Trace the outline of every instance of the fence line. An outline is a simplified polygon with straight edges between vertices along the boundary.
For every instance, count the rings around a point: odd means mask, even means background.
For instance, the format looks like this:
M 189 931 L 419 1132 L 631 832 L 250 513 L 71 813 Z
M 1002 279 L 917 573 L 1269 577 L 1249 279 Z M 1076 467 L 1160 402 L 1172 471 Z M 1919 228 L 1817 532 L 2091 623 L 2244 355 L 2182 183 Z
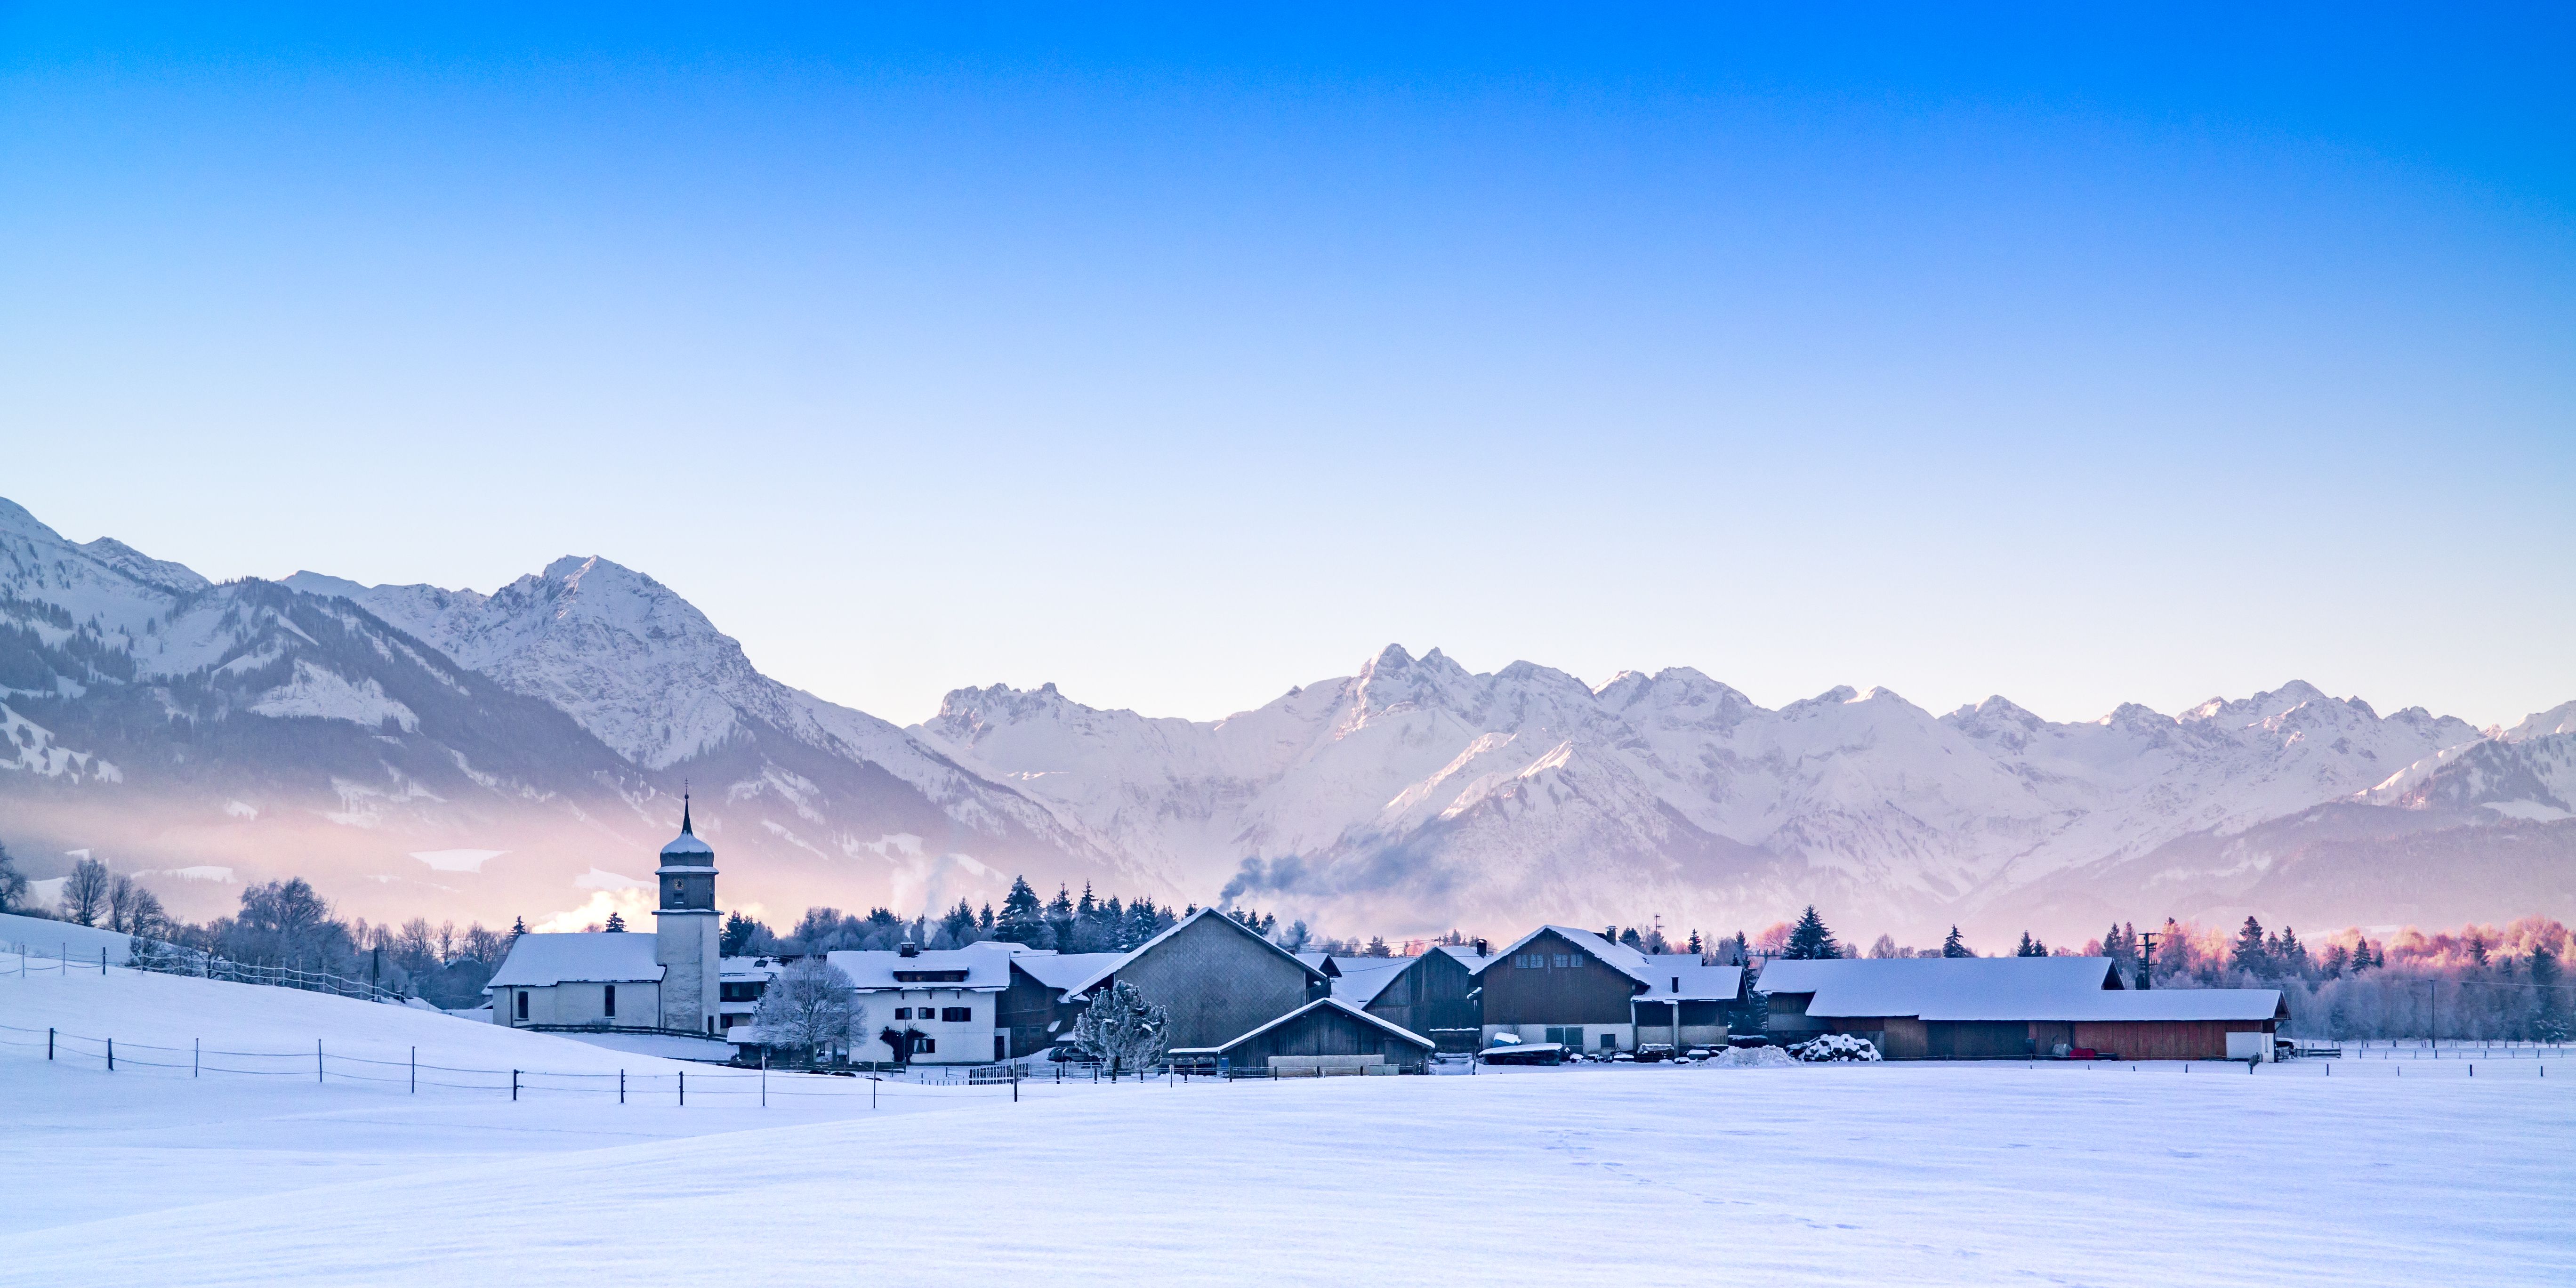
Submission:
M 106 961 L 107 948 L 101 947 L 96 958 L 72 955 L 67 943 L 57 945 L 57 953 L 45 953 L 39 945 L 22 942 L 10 946 L 19 959 L 17 977 L 33 974 L 32 961 L 54 961 L 51 973 L 87 972 L 94 966 L 103 973 L 111 964 L 132 970 L 310 991 L 386 1003 L 403 1003 L 410 995 L 369 981 L 287 965 L 237 962 L 207 951 L 138 936 L 129 936 L 128 960 L 119 964 Z

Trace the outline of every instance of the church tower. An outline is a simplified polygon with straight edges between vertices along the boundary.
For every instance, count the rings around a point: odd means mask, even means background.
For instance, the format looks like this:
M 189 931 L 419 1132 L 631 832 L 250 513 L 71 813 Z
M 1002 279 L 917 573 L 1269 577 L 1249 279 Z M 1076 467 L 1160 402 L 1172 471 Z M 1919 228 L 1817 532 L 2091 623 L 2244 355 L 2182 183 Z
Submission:
M 680 834 L 662 848 L 657 873 L 658 891 L 656 960 L 662 967 L 660 1027 L 722 1038 L 718 1026 L 720 987 L 720 925 L 714 899 L 715 866 L 712 848 L 694 834 L 686 793 Z

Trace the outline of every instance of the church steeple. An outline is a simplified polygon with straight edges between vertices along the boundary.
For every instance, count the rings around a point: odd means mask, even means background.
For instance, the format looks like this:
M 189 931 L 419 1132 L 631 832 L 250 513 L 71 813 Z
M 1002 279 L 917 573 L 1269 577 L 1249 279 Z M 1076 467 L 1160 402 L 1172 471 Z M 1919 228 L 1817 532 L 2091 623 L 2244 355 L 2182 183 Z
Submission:
M 682 835 L 694 835 L 690 815 L 690 798 L 687 790 L 684 786 L 684 809 L 681 830 Z

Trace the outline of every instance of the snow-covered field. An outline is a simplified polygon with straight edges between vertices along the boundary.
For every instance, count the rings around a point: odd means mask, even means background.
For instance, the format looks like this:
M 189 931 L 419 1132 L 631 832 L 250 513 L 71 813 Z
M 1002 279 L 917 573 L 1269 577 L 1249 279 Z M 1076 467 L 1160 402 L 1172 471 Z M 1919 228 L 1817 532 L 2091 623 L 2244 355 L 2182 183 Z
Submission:
M 2576 1283 L 2576 1060 L 2353 1061 L 2283 1066 L 1859 1065 L 1773 1069 L 1607 1067 L 1271 1083 L 1104 1085 L 885 1087 L 872 1110 L 865 1081 L 772 1077 L 764 1109 L 756 1078 L 411 1010 L 253 986 L 111 972 L 19 978 L 1 953 L 0 1282 L 62 1284 L 700 1283 L 710 1281 L 1451 1283 L 1455 1282 L 1994 1283 Z M 429 1066 L 592 1074 L 538 1081 L 443 1073 L 470 1088 L 342 1077 L 407 1061 L 413 1046 Z M 265 1074 L 203 1074 L 133 1062 L 184 1063 L 198 1037 L 207 1050 L 279 1052 Z M 119 1038 L 117 1072 L 91 1047 L 22 1045 L 46 1027 Z M 317 1085 L 308 1053 L 318 1037 L 330 1062 Z M 618 1069 L 645 1092 L 615 1102 Z

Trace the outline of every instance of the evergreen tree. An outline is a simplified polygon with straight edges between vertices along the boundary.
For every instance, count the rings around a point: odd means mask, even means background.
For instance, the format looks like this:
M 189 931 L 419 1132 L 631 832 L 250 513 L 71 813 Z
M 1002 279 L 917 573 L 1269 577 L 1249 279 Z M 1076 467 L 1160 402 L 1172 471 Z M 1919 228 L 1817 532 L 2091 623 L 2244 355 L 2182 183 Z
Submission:
M 2272 958 L 2266 942 L 2263 928 L 2254 916 L 2248 915 L 2233 948 L 2230 961 L 2233 968 L 2258 976 L 2271 975 Z
M 1786 947 L 1782 954 L 1785 959 L 1798 960 L 1835 959 L 1841 956 L 1839 947 L 1813 905 L 1808 905 L 1792 930 Z
M 1690 931 L 1685 950 L 1688 953 L 1696 955 L 1705 955 L 1705 950 L 1700 933 L 1695 928 Z
M 626 927 L 621 915 L 613 909 L 604 926 L 605 931 L 611 933 L 623 933 Z
M 514 917 L 514 923 L 509 933 L 509 939 L 514 943 L 516 939 L 529 933 L 524 924 L 524 917 Z
M 1618 936 L 1617 942 L 1628 947 L 1643 950 L 1644 944 L 1636 927 L 1630 926 Z
M 1973 952 L 1965 946 L 1959 929 L 1954 923 L 1942 942 L 1941 953 L 1942 958 L 1965 958 L 1974 956 Z
M 1733 937 L 1731 942 L 1721 954 L 1723 964 L 1743 966 L 1752 963 L 1748 939 L 1745 931 L 1739 930 Z
M 977 935 L 977 924 L 975 911 L 965 899 L 961 898 L 959 904 L 943 916 L 940 923 L 940 932 L 954 946 L 962 946 L 976 941 Z
M 1383 938 L 1376 935 L 1372 935 L 1361 955 L 1374 958 L 1386 958 L 1391 956 L 1391 948 Z
M 1045 929 L 1038 897 L 1022 876 L 1015 878 L 995 922 L 994 938 L 1001 941 L 1035 946 Z
M 1091 884 L 1087 879 L 1085 888 L 1079 899 L 1073 906 L 1076 918 L 1089 918 L 1097 912 L 1099 906 Z
M 2293 928 L 2285 925 L 2281 932 L 2274 952 L 2276 960 L 2282 970 L 2292 976 L 2304 977 L 2308 974 L 2311 964 L 2307 949 L 2298 939 Z
M 2534 997 L 2531 1007 L 2532 1021 L 2529 1029 L 2535 1041 L 2564 1042 L 2569 1035 L 2569 1008 L 2565 992 L 2561 986 L 2563 973 L 2558 958 L 2545 945 L 2535 944 L 2526 963 Z
M 2015 951 L 2015 957 L 2045 957 L 2050 954 L 2043 942 L 2036 939 L 2024 930 Z
M 1082 920 L 1075 911 L 1066 886 L 1060 882 L 1058 894 L 1050 902 L 1045 913 L 1049 942 L 1037 946 L 1056 948 L 1060 951 L 1088 951 L 1077 946 Z
M 1278 938 L 1279 946 L 1292 953 L 1303 953 L 1313 939 L 1310 929 L 1302 920 L 1292 921 L 1287 931 Z
M 1074 1044 L 1093 1058 L 1109 1064 L 1113 1076 L 1122 1070 L 1145 1070 L 1161 1059 L 1166 1046 L 1168 1019 L 1164 1009 L 1147 1001 L 1131 984 L 1117 980 L 1105 989 L 1095 990 L 1081 1014 L 1076 1018 L 1070 1035 Z
M 995 912 L 989 900 L 981 906 L 977 919 L 977 926 L 983 937 L 989 939 L 995 924 Z

